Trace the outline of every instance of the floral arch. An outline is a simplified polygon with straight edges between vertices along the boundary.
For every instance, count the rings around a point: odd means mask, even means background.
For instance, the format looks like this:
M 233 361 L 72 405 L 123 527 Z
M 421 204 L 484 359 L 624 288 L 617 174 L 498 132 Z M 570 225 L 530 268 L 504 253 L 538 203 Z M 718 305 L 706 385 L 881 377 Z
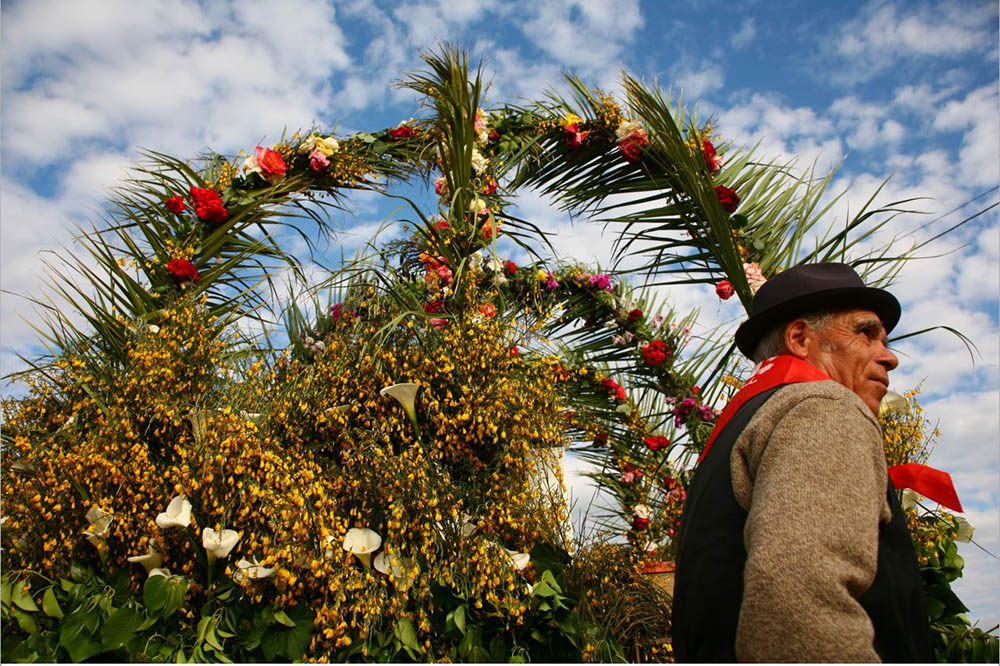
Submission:
M 52 290 L 76 311 L 44 304 L 51 355 L 26 373 L 33 393 L 4 405 L 4 623 L 17 623 L 18 641 L 5 641 L 5 658 L 84 659 L 98 655 L 175 661 L 329 660 L 670 660 L 669 599 L 644 573 L 669 556 L 690 467 L 741 372 L 728 340 L 687 338 L 694 315 L 676 313 L 627 278 L 637 272 L 650 284 L 712 284 L 721 299 L 736 295 L 745 308 L 765 277 L 797 262 L 847 260 L 876 283 L 889 281 L 905 259 L 876 235 L 905 202 L 863 210 L 835 233 L 824 228 L 826 178 L 801 180 L 721 140 L 682 105 L 626 75 L 624 106 L 570 76 L 573 98 L 481 109 L 483 83 L 463 54 L 446 48 L 403 83 L 423 95 L 425 115 L 390 128 L 344 136 L 310 130 L 237 158 L 209 155 L 196 166 L 155 153 L 112 198 L 111 222 L 79 237 L 84 251 L 53 270 Z M 432 183 L 440 201 L 432 213 L 411 202 L 413 235 L 342 266 L 327 282 L 342 298 L 309 311 L 293 303 L 285 315 L 290 345 L 280 350 L 240 332 L 275 292 L 274 271 L 301 266 L 278 241 L 283 226 L 304 234 L 301 220 L 325 230 L 324 207 L 339 207 L 346 189 L 387 190 L 389 182 L 423 178 Z M 616 226 L 616 257 L 639 257 L 642 272 L 546 262 L 537 251 L 548 241 L 537 225 L 504 212 L 509 196 L 525 185 L 538 188 L 570 211 Z M 615 496 L 626 543 L 573 541 L 565 528 L 569 509 L 556 460 L 569 442 L 601 467 L 594 477 Z M 913 401 L 887 420 L 901 460 L 920 458 L 924 423 Z M 927 551 L 948 583 L 962 571 L 954 549 L 957 521 L 922 522 L 914 516 L 915 532 L 948 536 Z M 937 619 L 961 640 L 975 641 L 958 619 L 961 603 L 946 596 Z M 532 260 L 521 266 L 497 252 L 500 237 L 517 244 Z

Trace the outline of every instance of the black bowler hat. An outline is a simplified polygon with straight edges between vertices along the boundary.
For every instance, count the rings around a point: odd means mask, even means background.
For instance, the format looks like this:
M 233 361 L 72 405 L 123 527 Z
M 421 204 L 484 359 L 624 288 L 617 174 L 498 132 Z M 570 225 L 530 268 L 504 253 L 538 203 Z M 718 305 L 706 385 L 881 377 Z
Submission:
M 736 343 L 741 352 L 749 358 L 762 338 L 775 327 L 795 317 L 825 310 L 848 309 L 868 309 L 878 314 L 886 331 L 891 331 L 899 321 L 901 310 L 898 300 L 886 290 L 868 287 L 850 266 L 840 263 L 823 263 L 796 266 L 774 276 L 762 285 L 753 299 L 751 315 L 736 331 Z

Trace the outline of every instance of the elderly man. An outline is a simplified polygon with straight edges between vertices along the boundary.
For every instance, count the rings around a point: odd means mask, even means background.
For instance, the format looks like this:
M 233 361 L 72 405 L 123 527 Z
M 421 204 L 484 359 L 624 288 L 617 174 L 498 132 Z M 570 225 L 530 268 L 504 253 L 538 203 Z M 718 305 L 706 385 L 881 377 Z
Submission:
M 886 347 L 886 335 L 900 319 L 900 304 L 889 292 L 869 287 L 845 264 L 800 265 L 770 278 L 755 295 L 751 316 L 735 333 L 738 349 L 759 364 L 757 371 L 728 405 L 708 443 L 688 491 L 679 538 L 672 633 L 677 661 L 753 661 L 816 662 L 933 661 L 922 581 L 904 516 L 888 476 L 876 412 L 898 358 Z

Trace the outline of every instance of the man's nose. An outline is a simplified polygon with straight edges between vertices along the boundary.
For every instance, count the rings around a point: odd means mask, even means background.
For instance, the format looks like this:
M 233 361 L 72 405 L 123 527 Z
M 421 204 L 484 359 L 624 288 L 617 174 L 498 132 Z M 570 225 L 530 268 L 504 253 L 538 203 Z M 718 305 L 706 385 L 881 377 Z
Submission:
M 897 356 L 887 347 L 883 343 L 883 348 L 877 361 L 877 362 L 885 367 L 889 371 L 895 369 L 899 363 Z

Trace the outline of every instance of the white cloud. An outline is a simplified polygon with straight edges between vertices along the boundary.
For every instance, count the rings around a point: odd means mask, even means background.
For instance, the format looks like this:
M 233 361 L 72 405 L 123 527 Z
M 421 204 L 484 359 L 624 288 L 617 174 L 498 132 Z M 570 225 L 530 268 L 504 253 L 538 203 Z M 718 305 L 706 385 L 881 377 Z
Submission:
M 855 18 L 832 28 L 826 39 L 824 49 L 852 63 L 849 67 L 833 68 L 829 70 L 832 79 L 845 83 L 865 81 L 875 77 L 903 59 L 917 57 L 950 58 L 971 53 L 982 53 L 984 45 L 995 44 L 996 8 L 991 2 L 976 5 L 961 3 L 898 4 L 883 0 L 871 0 Z
M 672 78 L 683 93 L 685 99 L 695 100 L 709 93 L 722 89 L 725 82 L 725 71 L 716 63 L 704 63 L 701 67 L 674 69 Z
M 996 157 L 997 145 L 1000 145 L 1000 120 L 997 113 L 998 103 L 997 87 L 992 85 L 982 87 L 971 92 L 961 101 L 954 100 L 947 103 L 936 115 L 933 123 L 935 128 L 941 130 L 965 130 L 959 157 L 959 168 L 963 177 L 970 185 L 989 186 L 996 185 L 1000 176 L 1000 166 Z
M 756 36 L 756 23 L 753 17 L 748 17 L 743 19 L 737 32 L 734 33 L 730 39 L 730 43 L 733 48 L 739 50 L 751 44 Z

